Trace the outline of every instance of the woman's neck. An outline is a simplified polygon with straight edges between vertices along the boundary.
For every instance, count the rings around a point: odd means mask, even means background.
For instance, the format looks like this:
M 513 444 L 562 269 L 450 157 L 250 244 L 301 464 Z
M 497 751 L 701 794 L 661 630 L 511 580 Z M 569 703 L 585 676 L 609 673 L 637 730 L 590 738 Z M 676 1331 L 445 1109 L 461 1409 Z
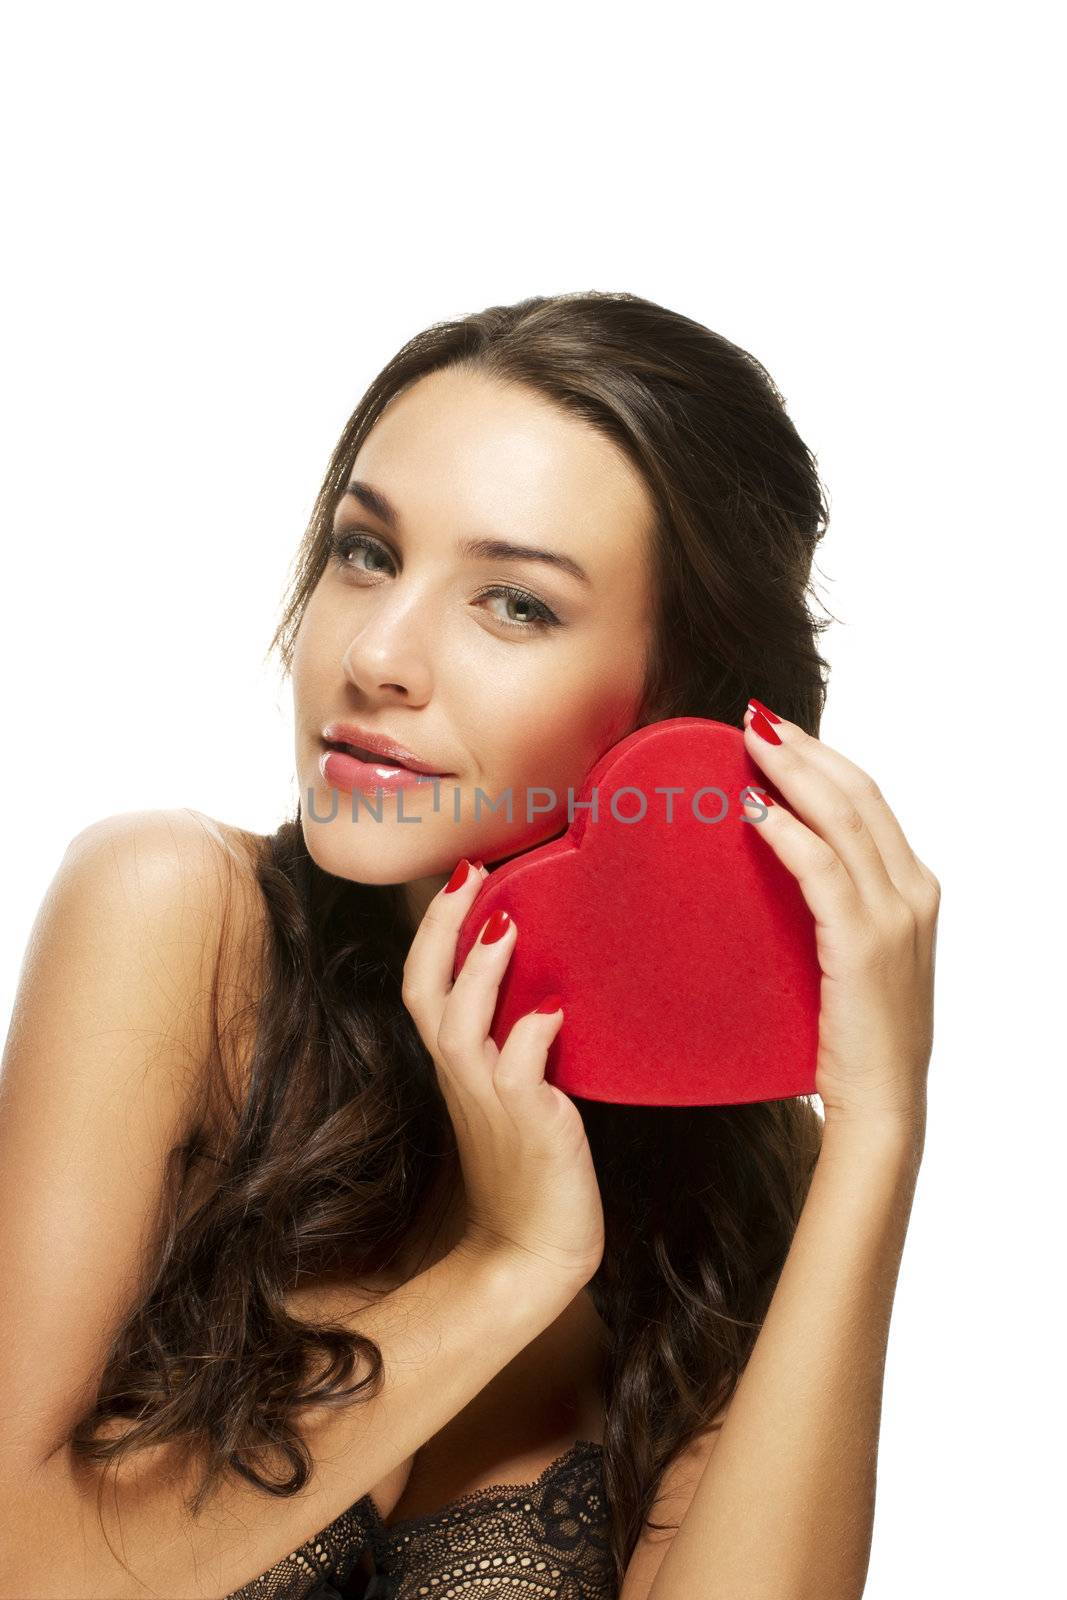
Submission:
M 448 875 L 435 875 L 406 883 L 400 886 L 405 918 L 412 935 L 416 932 L 429 903 L 444 886 L 448 879 Z

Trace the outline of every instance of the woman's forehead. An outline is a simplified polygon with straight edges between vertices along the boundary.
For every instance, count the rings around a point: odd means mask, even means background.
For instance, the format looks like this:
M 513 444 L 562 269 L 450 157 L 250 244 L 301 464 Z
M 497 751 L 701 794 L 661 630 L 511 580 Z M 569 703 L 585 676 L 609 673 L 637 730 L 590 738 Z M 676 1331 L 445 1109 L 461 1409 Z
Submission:
M 394 514 L 381 520 L 400 538 L 473 536 L 536 546 L 570 556 L 598 583 L 606 580 L 621 558 L 636 559 L 645 547 L 651 508 L 648 492 L 638 472 L 611 440 L 538 394 L 516 385 L 504 386 L 466 375 L 439 373 L 400 396 L 377 421 L 356 456 L 348 481 L 371 486 Z

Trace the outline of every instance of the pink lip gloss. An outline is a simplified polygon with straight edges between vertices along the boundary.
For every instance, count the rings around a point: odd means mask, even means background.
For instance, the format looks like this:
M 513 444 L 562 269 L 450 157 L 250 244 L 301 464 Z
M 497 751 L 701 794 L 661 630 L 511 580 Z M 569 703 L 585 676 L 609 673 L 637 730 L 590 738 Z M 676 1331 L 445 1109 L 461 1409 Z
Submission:
M 434 775 L 418 773 L 409 768 L 389 762 L 384 758 L 374 763 L 364 761 L 345 752 L 331 749 L 320 755 L 319 771 L 329 786 L 343 792 L 383 789 L 386 793 L 419 787 L 433 793 Z

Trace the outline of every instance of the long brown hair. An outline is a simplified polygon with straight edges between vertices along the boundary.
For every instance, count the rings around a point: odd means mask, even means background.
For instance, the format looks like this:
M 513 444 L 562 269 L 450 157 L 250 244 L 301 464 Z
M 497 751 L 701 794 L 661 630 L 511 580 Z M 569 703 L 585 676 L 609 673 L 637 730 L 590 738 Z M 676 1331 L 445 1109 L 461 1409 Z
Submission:
M 295 1320 L 282 1297 L 319 1273 L 373 1273 L 390 1264 L 460 1176 L 455 1141 L 432 1061 L 402 1003 L 400 988 L 407 945 L 397 886 L 364 885 L 325 874 L 306 851 L 299 808 L 249 855 L 264 910 L 261 974 L 240 1011 L 216 1002 L 217 1071 L 208 1075 L 212 1105 L 174 1157 L 156 1256 L 145 1292 L 114 1342 L 95 1404 L 70 1435 L 77 1454 L 100 1464 L 142 1447 L 187 1437 L 202 1451 L 205 1467 L 194 1510 L 226 1469 L 277 1496 L 299 1492 L 313 1465 L 298 1424 L 304 1405 L 353 1403 L 379 1390 L 382 1356 L 376 1343 L 340 1326 Z M 300 618 L 327 561 L 332 519 L 362 441 L 388 402 L 424 375 L 449 366 L 529 387 L 608 436 L 641 472 L 652 501 L 658 625 L 640 722 L 691 714 L 739 725 L 754 693 L 813 734 L 818 732 L 826 685 L 809 598 L 813 554 L 829 517 L 816 466 L 767 371 L 753 356 L 696 322 L 633 294 L 588 292 L 530 299 L 433 325 L 410 340 L 375 379 L 343 429 L 316 500 L 272 645 L 288 673 Z M 607 1215 L 605 1256 L 588 1289 L 610 1333 L 603 1463 L 619 1583 L 668 1464 L 726 1405 L 746 1365 L 784 1262 L 819 1150 L 822 1122 L 810 1098 L 718 1108 L 644 1108 L 580 1101 Z M 209 1196 L 189 1205 L 189 1174 L 203 1161 L 215 1168 Z M 249 1050 L 239 1093 L 226 1070 L 242 1039 Z M 130 1422 L 118 1436 L 104 1436 L 117 1419 Z

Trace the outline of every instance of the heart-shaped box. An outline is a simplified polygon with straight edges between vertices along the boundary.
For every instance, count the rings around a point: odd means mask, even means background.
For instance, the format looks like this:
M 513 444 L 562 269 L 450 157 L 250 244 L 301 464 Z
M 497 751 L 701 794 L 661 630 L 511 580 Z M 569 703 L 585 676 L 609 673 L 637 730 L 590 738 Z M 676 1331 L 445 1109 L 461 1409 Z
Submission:
M 573 803 L 573 820 L 564 834 L 513 857 L 489 873 L 458 933 L 454 974 L 458 972 L 487 918 L 498 906 L 507 910 L 518 928 L 515 947 L 502 979 L 490 1033 L 501 1048 L 515 1022 L 552 993 L 560 994 L 565 1017 L 547 1053 L 546 1080 L 572 1095 L 612 1103 L 657 1106 L 733 1104 L 814 1093 L 821 977 L 813 919 L 797 882 L 743 809 L 748 789 L 783 799 L 748 755 L 741 729 L 709 719 L 681 717 L 648 724 L 615 743 L 590 769 Z

